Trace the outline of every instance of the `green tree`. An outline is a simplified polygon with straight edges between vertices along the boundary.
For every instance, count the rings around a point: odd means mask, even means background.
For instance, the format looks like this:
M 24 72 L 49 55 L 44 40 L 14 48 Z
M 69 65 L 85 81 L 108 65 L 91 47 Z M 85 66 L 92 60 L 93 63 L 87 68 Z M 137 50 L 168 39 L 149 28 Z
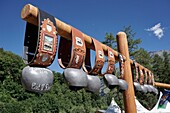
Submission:
M 151 63 L 152 63 L 152 59 L 147 51 L 142 48 L 141 48 L 135 53 L 134 58 L 138 63 L 151 70 L 152 70 Z
M 133 30 L 131 26 L 126 26 L 128 27 L 124 27 L 123 30 L 120 30 L 126 33 L 127 37 L 129 50 L 130 56 L 134 56 L 137 52 L 139 48 L 138 45 L 142 42 L 140 38 L 135 39 L 135 36 L 136 34 Z M 105 44 L 110 47 L 116 50 L 117 50 L 117 47 L 115 35 L 114 37 L 112 33 L 106 33 L 104 41 L 101 43 Z
M 113 35 L 112 33 L 106 33 L 105 36 L 105 38 L 103 42 L 102 43 L 116 50 L 117 48 L 116 43 L 116 39 Z
M 162 58 L 158 55 L 157 54 L 153 56 L 152 67 L 155 77 L 155 81 L 162 82 L 161 77 L 163 73 L 164 69 L 164 67 L 163 58 Z
M 167 52 L 163 52 L 163 67 L 162 74 L 159 75 L 160 81 L 160 82 L 164 83 L 168 83 L 169 84 L 170 83 L 169 78 L 170 80 L 170 58 Z M 159 70 L 158 69 L 158 71 L 159 71 Z

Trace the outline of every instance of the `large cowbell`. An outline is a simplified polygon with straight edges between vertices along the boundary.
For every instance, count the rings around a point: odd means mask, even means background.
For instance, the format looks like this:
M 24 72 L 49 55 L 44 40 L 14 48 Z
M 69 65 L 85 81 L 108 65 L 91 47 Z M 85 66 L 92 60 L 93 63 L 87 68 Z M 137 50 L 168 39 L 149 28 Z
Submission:
M 147 92 L 149 92 L 149 93 L 153 91 L 151 87 L 149 86 L 151 85 L 145 84 L 143 85 L 147 88 Z
M 157 96 L 158 94 L 158 89 L 154 87 L 154 92 Z
M 142 91 L 142 90 L 141 86 L 139 82 L 134 82 L 135 90 L 138 91 Z
M 87 78 L 87 85 L 86 89 L 91 92 L 95 93 L 99 93 L 100 88 L 101 86 L 101 82 L 98 76 L 88 75 L 87 76 L 88 80 Z
M 83 88 L 87 86 L 87 75 L 84 71 L 80 69 L 70 68 L 66 68 L 64 71 L 64 75 L 65 79 L 70 87 L 71 88 L 76 89 Z
M 150 91 L 154 93 L 155 91 L 155 90 L 154 86 L 150 85 L 148 86 L 150 87 L 152 91 Z
M 148 91 L 147 92 L 147 87 L 146 87 L 143 85 L 141 85 L 142 91 L 143 93 L 147 93 Z
M 104 80 L 106 84 L 109 89 L 112 89 L 119 85 L 119 81 L 117 77 L 115 75 L 109 74 L 105 74 L 104 76 Z
M 53 75 L 52 71 L 46 68 L 34 67 L 26 66 L 22 71 L 22 75 L 21 80 L 22 84 L 26 90 L 39 93 L 43 93 L 49 91 L 53 83 Z
M 128 85 L 126 81 L 122 79 L 118 79 L 119 81 L 119 91 L 122 92 L 128 89 Z

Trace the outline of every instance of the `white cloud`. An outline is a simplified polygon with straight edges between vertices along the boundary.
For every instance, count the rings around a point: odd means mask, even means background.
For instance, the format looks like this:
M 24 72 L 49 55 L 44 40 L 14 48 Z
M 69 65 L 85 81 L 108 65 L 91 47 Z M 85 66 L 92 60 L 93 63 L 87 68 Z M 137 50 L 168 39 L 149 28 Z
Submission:
M 146 31 L 150 31 L 153 32 L 154 35 L 159 39 L 161 39 L 164 35 L 164 28 L 161 28 L 161 23 L 159 23 L 154 26 L 148 29 L 146 29 Z

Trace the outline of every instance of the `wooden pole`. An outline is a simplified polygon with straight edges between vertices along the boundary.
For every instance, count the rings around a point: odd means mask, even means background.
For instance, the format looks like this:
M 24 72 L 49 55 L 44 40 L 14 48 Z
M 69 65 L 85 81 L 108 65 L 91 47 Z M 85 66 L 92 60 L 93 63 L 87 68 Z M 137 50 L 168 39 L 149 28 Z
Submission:
M 24 6 L 21 12 L 21 18 L 26 21 L 32 24 L 37 25 L 38 25 L 38 8 L 30 4 L 28 4 Z M 71 40 L 71 26 L 67 24 L 56 18 L 55 19 L 58 29 L 58 34 L 69 40 Z M 91 37 L 83 33 L 83 34 L 87 47 L 93 50 L 94 50 L 94 44 L 93 46 Z M 107 46 L 101 43 L 103 49 L 106 56 L 107 56 Z M 116 60 L 118 60 L 118 52 L 113 50 Z M 123 57 L 125 60 L 127 59 L 123 56 Z
M 128 46 L 127 38 L 125 33 L 123 32 L 119 32 L 117 35 L 117 41 L 118 51 L 123 55 L 127 58 L 126 59 L 124 67 L 124 78 L 123 76 L 124 80 L 128 83 L 128 89 L 124 92 L 123 96 L 124 94 L 124 100 L 125 112 L 128 113 L 135 113 L 137 112 L 136 109 L 135 96 L 134 91 L 133 80 L 131 68 L 129 53 Z

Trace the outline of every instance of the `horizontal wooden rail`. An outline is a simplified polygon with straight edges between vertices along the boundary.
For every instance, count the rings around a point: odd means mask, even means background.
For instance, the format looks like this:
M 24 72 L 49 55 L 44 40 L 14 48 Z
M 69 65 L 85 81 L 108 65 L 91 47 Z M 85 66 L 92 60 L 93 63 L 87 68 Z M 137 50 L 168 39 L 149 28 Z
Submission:
M 21 17 L 22 19 L 32 24 L 37 25 L 38 25 L 38 8 L 30 4 L 26 4 L 28 5 L 25 5 L 23 9 L 22 8 Z M 71 40 L 71 26 L 67 24 L 56 18 L 55 18 L 58 29 L 58 33 L 60 36 L 64 36 L 62 37 L 69 39 L 67 40 Z M 94 50 L 94 45 L 92 43 L 91 37 L 83 33 L 83 34 L 87 47 Z M 105 52 L 106 57 L 107 55 L 107 46 L 101 43 L 102 47 Z M 118 52 L 114 50 L 113 51 L 115 56 L 118 61 Z M 141 65 L 137 63 L 137 66 L 143 68 L 141 69 L 145 68 Z M 130 63 L 133 64 L 133 62 L 130 58 Z M 127 59 L 125 58 L 127 57 L 123 56 L 125 60 Z
M 22 19 L 32 24 L 37 25 L 38 25 L 38 8 L 30 4 L 26 4 L 28 5 L 25 5 L 23 9 L 22 8 L 21 17 Z M 56 18 L 55 19 L 58 29 L 58 34 L 69 40 L 71 40 L 71 26 L 67 24 Z M 87 47 L 93 50 L 94 50 L 94 44 L 93 46 L 91 37 L 83 33 L 83 34 Z M 107 56 L 107 46 L 101 43 L 101 44 L 106 56 Z M 114 50 L 113 51 L 116 58 L 117 61 L 118 59 L 118 52 Z M 123 57 L 125 60 L 127 59 L 123 56 Z
M 170 89 L 170 84 L 161 83 L 157 82 L 154 82 L 154 85 L 158 87 L 163 88 Z

